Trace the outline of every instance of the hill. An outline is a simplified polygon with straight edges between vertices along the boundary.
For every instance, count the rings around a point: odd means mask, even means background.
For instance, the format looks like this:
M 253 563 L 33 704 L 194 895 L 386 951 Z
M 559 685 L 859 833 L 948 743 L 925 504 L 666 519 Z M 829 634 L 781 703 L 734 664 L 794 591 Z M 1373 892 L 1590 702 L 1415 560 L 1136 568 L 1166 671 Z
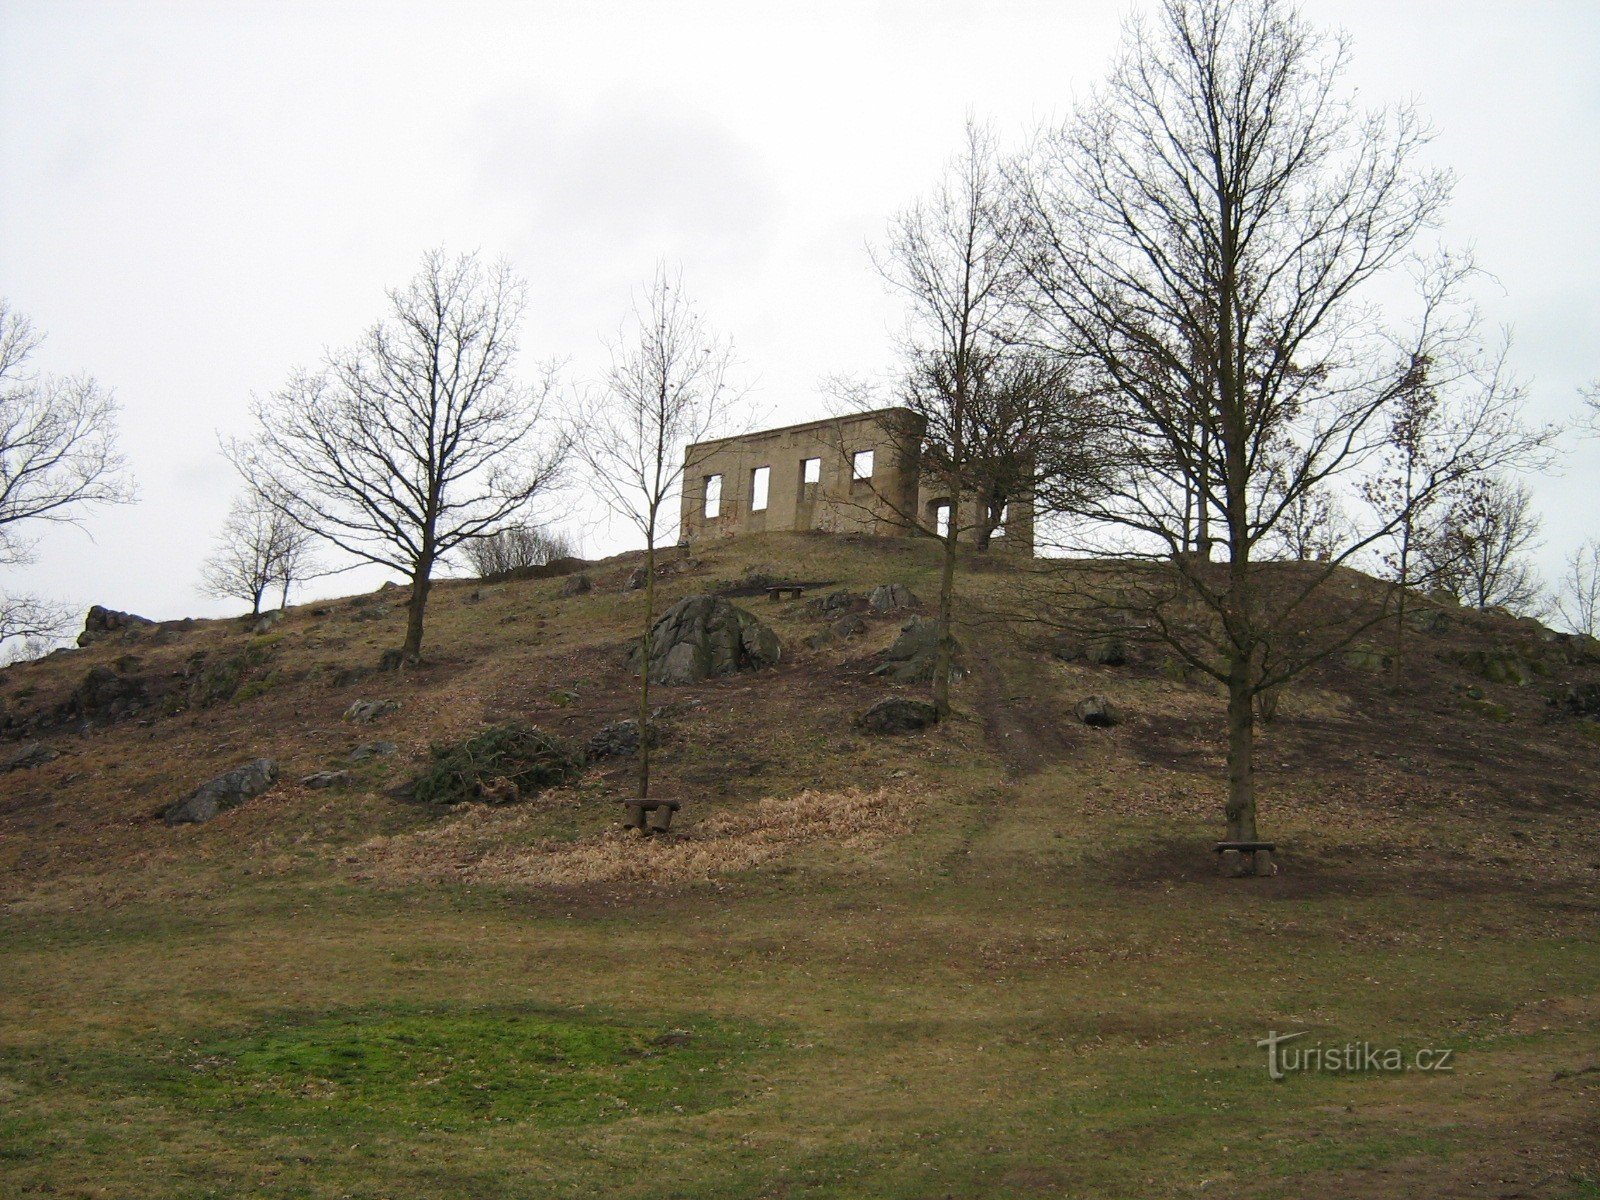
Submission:
M 1426 606 L 1402 672 L 1383 670 L 1377 647 L 1332 662 L 1286 694 L 1260 745 L 1262 828 L 1281 844 L 1276 878 L 1221 879 L 1209 849 L 1221 826 L 1223 727 L 1216 693 L 1137 648 L 1120 666 L 1063 660 L 996 621 L 970 622 L 952 719 L 921 734 L 870 736 L 853 719 L 878 698 L 918 690 L 870 674 L 910 614 L 859 612 L 864 631 L 841 637 L 815 600 L 893 582 L 932 597 L 935 548 L 919 541 L 766 534 L 696 551 L 661 579 L 665 600 L 718 591 L 771 625 L 785 646 L 779 666 L 662 690 L 656 792 L 683 801 L 674 839 L 633 840 L 619 828 L 631 759 L 602 757 L 571 783 L 514 804 L 421 805 L 404 789 L 440 747 L 514 720 L 583 742 L 633 711 L 624 657 L 644 602 L 625 586 L 638 555 L 586 566 L 594 590 L 567 596 L 564 577 L 437 586 L 423 664 L 397 673 L 374 669 L 403 626 L 403 590 L 301 606 L 273 625 L 233 619 L 111 629 L 83 649 L 0 671 L 0 765 L 30 745 L 38 762 L 1 775 L 0 1191 L 7 1195 L 540 1196 L 1528 1195 L 1600 1195 L 1599 727 L 1567 704 L 1600 670 L 1588 646 L 1507 617 Z M 160 815 L 204 780 L 257 757 L 279 763 L 277 786 L 210 822 L 170 827 Z M 1267 1078 L 1267 1033 L 1305 1032 L 1291 1047 L 1394 1049 L 1412 1069 L 1308 1070 Z M 974 557 L 961 586 L 978 600 L 1008 582 L 1007 560 Z M 1107 696 L 1126 716 L 1114 729 L 1086 727 L 1071 711 L 1088 694 Z M 801 598 L 768 601 L 764 577 L 828 582 Z M 363 699 L 399 705 L 368 723 L 344 718 Z M 1451 1070 L 1420 1069 L 1416 1054 L 1443 1050 Z M 349 771 L 333 788 L 299 782 L 320 771 Z

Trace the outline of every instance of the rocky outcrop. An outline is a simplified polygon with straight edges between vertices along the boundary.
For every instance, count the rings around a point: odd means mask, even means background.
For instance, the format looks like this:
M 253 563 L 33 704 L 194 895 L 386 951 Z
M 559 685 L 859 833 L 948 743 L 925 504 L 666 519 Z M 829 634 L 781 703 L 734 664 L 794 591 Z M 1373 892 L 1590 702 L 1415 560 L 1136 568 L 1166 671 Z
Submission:
M 301 786 L 311 789 L 323 789 L 347 786 L 351 779 L 351 773 L 347 770 L 326 770 L 308 774 L 300 780 Z
M 187 797 L 171 805 L 163 815 L 168 826 L 189 823 L 204 823 L 266 791 L 276 782 L 279 774 L 278 763 L 269 759 L 259 759 L 241 765 L 203 784 Z
M 398 745 L 392 741 L 379 740 L 361 744 L 351 751 L 346 760 L 352 764 L 359 764 L 375 758 L 388 757 L 398 752 Z
M 113 721 L 142 710 L 149 698 L 147 685 L 141 677 L 121 675 L 111 667 L 102 664 L 91 667 L 74 691 L 66 706 L 68 716 L 95 721 Z
M 608 724 L 596 732 L 589 740 L 586 747 L 588 757 L 593 760 L 609 757 L 625 757 L 637 754 L 640 746 L 640 727 L 637 719 L 629 719 Z M 660 743 L 660 730 L 653 720 L 647 724 L 649 743 L 653 748 Z
M 668 609 L 653 625 L 650 636 L 649 676 L 652 682 L 669 686 L 688 684 L 741 671 L 775 666 L 781 660 L 782 646 L 776 634 L 755 616 L 717 596 L 704 595 L 686 598 Z M 640 646 L 635 646 L 629 653 L 627 665 L 636 674 L 640 669 Z
M 876 586 L 868 596 L 868 606 L 875 613 L 885 613 L 903 609 L 914 608 L 919 605 L 918 599 L 904 586 L 896 583 Z
M 400 706 L 398 702 L 391 699 L 383 700 L 357 700 L 348 707 L 342 716 L 345 721 L 361 724 L 366 724 L 399 710 Z
M 59 752 L 47 745 L 39 743 L 28 743 L 0 762 L 0 775 L 20 770 L 30 770 L 54 760 L 59 757 Z
M 1600 683 L 1587 682 L 1570 685 L 1561 693 L 1556 702 L 1567 714 L 1581 718 L 1600 719 Z
M 564 582 L 560 590 L 560 595 L 564 597 L 571 597 L 588 593 L 593 589 L 593 582 L 587 574 L 581 573 L 568 577 Z
M 939 635 L 937 621 L 915 619 L 903 626 L 901 634 L 884 655 L 884 662 L 873 670 L 872 674 L 901 682 L 930 682 L 936 673 Z M 967 672 L 960 661 L 961 645 L 952 639 L 952 653 L 949 678 L 953 681 L 963 678 Z
M 79 647 L 87 646 L 114 634 L 121 634 L 125 639 L 139 636 L 142 632 L 155 626 L 155 622 L 138 615 L 109 609 L 99 605 L 91 606 L 86 616 L 84 628 L 77 640 Z
M 255 618 L 251 626 L 251 633 L 258 635 L 268 633 L 275 626 L 287 618 L 287 613 L 281 608 L 264 612 Z
M 879 734 L 895 734 L 915 731 L 930 727 L 938 721 L 938 714 L 934 705 L 926 701 L 904 697 L 889 697 L 879 701 L 855 718 L 855 723 L 862 731 Z
M 1118 709 L 1104 696 L 1095 695 L 1085 698 L 1074 707 L 1074 715 L 1085 724 L 1094 727 L 1112 727 L 1121 723 L 1122 717 Z
M 866 598 L 845 589 L 834 590 L 824 597 L 818 597 L 807 602 L 808 609 L 814 613 L 830 618 L 850 611 L 864 604 Z

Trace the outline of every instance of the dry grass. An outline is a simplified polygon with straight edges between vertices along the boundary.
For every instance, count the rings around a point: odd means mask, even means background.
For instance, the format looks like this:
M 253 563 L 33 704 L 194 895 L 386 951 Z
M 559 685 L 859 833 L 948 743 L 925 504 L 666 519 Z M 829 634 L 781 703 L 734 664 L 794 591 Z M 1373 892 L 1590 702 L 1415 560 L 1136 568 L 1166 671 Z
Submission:
M 568 887 L 621 884 L 655 886 L 702 882 L 749 869 L 808 848 L 869 852 L 909 829 L 920 799 L 908 790 L 882 788 L 871 791 L 804 792 L 792 797 L 767 797 L 742 810 L 717 814 L 670 837 L 644 838 L 619 828 L 567 843 L 543 837 L 525 844 L 541 823 L 541 805 L 508 810 L 472 805 L 444 824 L 415 832 L 372 839 L 347 856 L 361 879 L 390 884 L 447 879 L 515 887 Z

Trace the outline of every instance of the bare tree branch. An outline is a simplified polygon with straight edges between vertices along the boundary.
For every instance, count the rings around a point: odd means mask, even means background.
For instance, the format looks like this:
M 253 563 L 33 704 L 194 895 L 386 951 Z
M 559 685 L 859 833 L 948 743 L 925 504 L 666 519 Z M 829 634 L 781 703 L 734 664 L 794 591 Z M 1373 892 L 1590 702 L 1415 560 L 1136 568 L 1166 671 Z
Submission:
M 567 445 L 547 410 L 552 380 L 529 388 L 513 372 L 525 289 L 503 262 L 485 271 L 473 253 L 452 259 L 431 250 L 411 283 L 389 292 L 389 314 L 351 348 L 329 353 L 318 371 L 296 373 L 282 390 L 252 405 L 258 431 L 251 440 L 229 444 L 229 457 L 270 506 L 306 530 L 360 560 L 393 567 L 411 578 L 412 590 L 404 653 L 413 659 L 421 650 L 425 609 L 434 568 L 441 558 L 474 539 L 492 536 L 553 490 L 566 457 Z

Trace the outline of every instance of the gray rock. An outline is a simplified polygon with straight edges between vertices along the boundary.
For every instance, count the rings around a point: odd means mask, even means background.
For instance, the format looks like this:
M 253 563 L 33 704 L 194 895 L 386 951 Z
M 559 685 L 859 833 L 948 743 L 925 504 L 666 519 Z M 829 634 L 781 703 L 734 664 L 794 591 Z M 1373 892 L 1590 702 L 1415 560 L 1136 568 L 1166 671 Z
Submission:
M 608 724 L 595 733 L 588 741 L 586 748 L 589 759 L 631 756 L 637 754 L 640 746 L 639 722 L 634 718 Z M 649 742 L 652 747 L 660 743 L 660 730 L 653 720 L 647 725 Z
M 1121 638 L 1111 635 L 1104 635 L 1090 639 L 1084 647 L 1083 654 L 1084 660 L 1093 665 L 1121 666 L 1126 664 L 1128 660 L 1126 645 Z
M 642 565 L 634 570 L 625 578 L 622 591 L 636 591 L 644 589 L 647 578 L 647 571 Z
M 125 637 L 137 637 L 142 630 L 154 626 L 155 622 L 138 615 L 109 609 L 99 605 L 91 607 L 86 616 L 84 628 L 76 642 L 81 648 L 114 633 L 120 633 Z
M 1344 651 L 1343 658 L 1346 665 L 1357 670 L 1379 672 L 1387 670 L 1391 662 L 1391 657 L 1386 653 L 1373 647 L 1354 647 Z
M 269 632 L 273 627 L 287 618 L 286 612 L 280 608 L 260 614 L 251 626 L 252 633 L 260 635 Z
M 328 770 L 311 773 L 305 776 L 300 780 L 301 786 L 313 789 L 322 789 L 347 786 L 350 781 L 351 773 L 346 770 Z
M 390 756 L 398 752 L 398 745 L 392 741 L 378 740 L 358 745 L 347 757 L 347 761 L 353 764 L 365 762 L 374 758 Z
M 826 596 L 809 601 L 807 606 L 814 612 L 830 617 L 850 610 L 866 598 L 844 589 L 840 589 L 830 593 Z
M 668 609 L 652 626 L 649 671 L 652 682 L 667 685 L 687 684 L 740 671 L 775 666 L 781 659 L 782 645 L 774 632 L 753 615 L 716 596 L 705 595 L 686 598 Z M 639 670 L 640 647 L 634 646 L 628 656 L 628 668 L 635 673 Z
M 358 700 L 351 704 L 343 715 L 344 720 L 356 723 L 368 723 L 399 710 L 400 706 L 398 702 L 391 699 L 384 700 Z
M 1600 683 L 1592 682 L 1569 684 L 1559 699 L 1561 705 L 1569 715 L 1587 718 L 1600 718 Z
M 560 595 L 564 597 L 570 597 L 589 593 L 593 587 L 592 579 L 586 574 L 581 573 L 568 577 L 564 582 L 560 590 Z
M 835 622 L 832 628 L 836 636 L 846 638 L 861 636 L 867 631 L 867 622 L 858 614 L 847 614 Z
M 269 759 L 259 759 L 238 766 L 200 786 L 186 798 L 171 805 L 163 816 L 168 826 L 186 823 L 204 823 L 266 791 L 277 781 L 279 770 L 277 763 Z
M 873 670 L 871 674 L 902 682 L 930 682 L 936 673 L 939 634 L 937 621 L 914 619 L 903 626 L 900 635 L 885 654 L 885 661 Z M 954 681 L 965 677 L 966 671 L 959 658 L 963 647 L 953 640 L 949 679 Z
M 1094 695 L 1086 698 L 1075 705 L 1074 712 L 1078 719 L 1087 725 L 1095 727 L 1111 727 L 1120 724 L 1122 720 L 1121 714 L 1105 696 Z
M 96 665 L 88 671 L 67 703 L 69 714 L 94 719 L 115 719 L 143 708 L 147 698 L 147 687 L 142 679 L 120 675 L 109 666 Z
M 934 705 L 929 702 L 905 697 L 889 697 L 877 702 L 855 719 L 857 727 L 868 733 L 894 734 L 920 730 L 935 724 L 939 718 Z
M 918 606 L 919 601 L 907 588 L 899 584 L 887 584 L 875 587 L 868 596 L 868 605 L 873 612 L 882 613 Z
M 21 747 L 18 751 L 0 763 L 0 775 L 14 771 L 33 769 L 54 760 L 60 756 L 58 751 L 49 746 L 38 743 L 30 743 Z

